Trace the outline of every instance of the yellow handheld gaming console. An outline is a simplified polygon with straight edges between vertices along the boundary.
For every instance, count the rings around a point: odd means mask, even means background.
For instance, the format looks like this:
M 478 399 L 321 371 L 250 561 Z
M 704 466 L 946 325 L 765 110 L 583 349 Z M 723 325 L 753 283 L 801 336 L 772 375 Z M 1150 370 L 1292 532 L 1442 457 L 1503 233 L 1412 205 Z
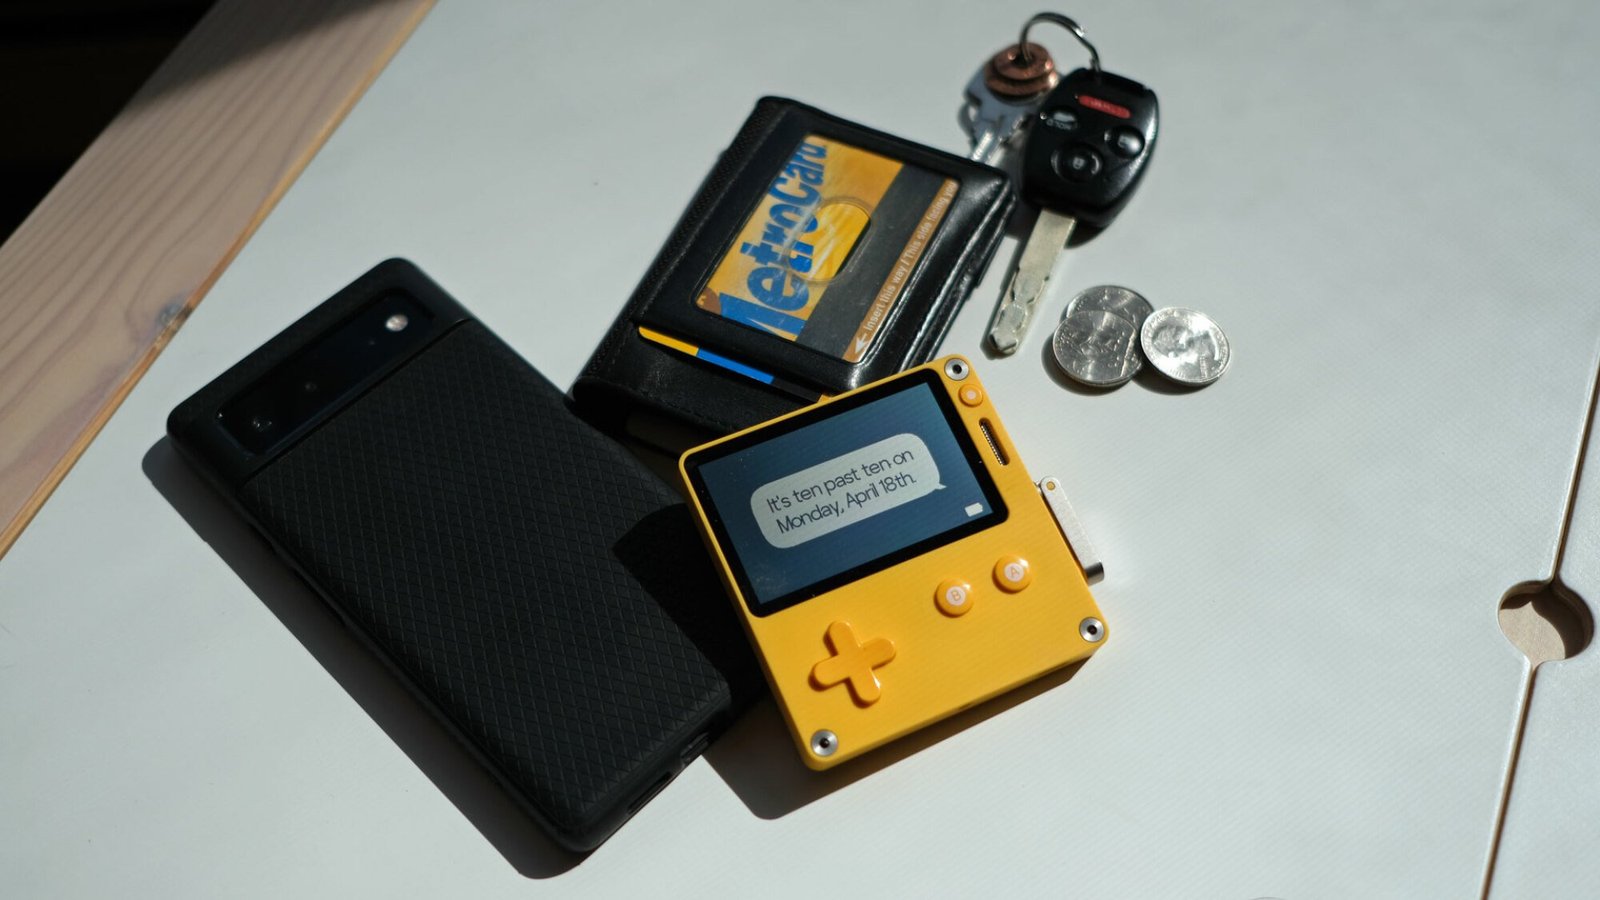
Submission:
M 1094 653 L 1107 633 L 1085 577 L 1040 489 L 1030 480 L 970 364 L 952 355 L 687 451 L 679 464 L 705 538 L 754 645 L 803 759 L 812 769 L 825 769 Z

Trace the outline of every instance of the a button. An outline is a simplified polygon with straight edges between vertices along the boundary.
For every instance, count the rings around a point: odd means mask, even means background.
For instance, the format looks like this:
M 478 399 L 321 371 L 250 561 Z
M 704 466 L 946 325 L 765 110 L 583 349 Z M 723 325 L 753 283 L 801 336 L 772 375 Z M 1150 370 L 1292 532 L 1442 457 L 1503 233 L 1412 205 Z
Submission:
M 995 565 L 993 572 L 995 582 L 1002 589 L 1009 592 L 1021 591 L 1031 583 L 1032 576 L 1031 567 L 1025 559 L 1019 556 L 1009 555 L 999 559 Z
M 866 706 L 877 702 L 881 696 L 881 686 L 874 670 L 887 664 L 895 658 L 896 652 L 893 643 L 886 638 L 876 638 L 860 643 L 848 622 L 836 621 L 827 626 L 825 641 L 832 655 L 816 663 L 811 672 L 812 683 L 821 691 L 842 683 L 846 683 L 852 696 L 859 705 Z
M 957 393 L 962 403 L 968 406 L 973 407 L 980 405 L 983 401 L 984 397 L 983 391 L 975 385 L 966 385 Z
M 1071 131 L 1076 130 L 1079 124 L 1079 118 L 1076 113 L 1068 109 L 1060 109 L 1045 113 L 1041 113 L 1040 118 L 1043 125 L 1063 131 Z
M 956 617 L 963 615 L 973 607 L 973 601 L 970 584 L 960 579 L 947 579 L 938 585 L 935 595 L 935 601 L 940 611 L 949 616 Z
M 1054 158 L 1054 166 L 1059 174 L 1070 181 L 1080 182 L 1088 179 L 1099 173 L 1102 167 L 1101 157 L 1088 147 L 1083 145 L 1071 145 L 1058 150 Z
M 1122 126 L 1107 132 L 1106 139 L 1116 154 L 1122 157 L 1130 159 L 1137 157 L 1142 151 L 1144 147 L 1144 136 L 1137 130 L 1127 126 Z

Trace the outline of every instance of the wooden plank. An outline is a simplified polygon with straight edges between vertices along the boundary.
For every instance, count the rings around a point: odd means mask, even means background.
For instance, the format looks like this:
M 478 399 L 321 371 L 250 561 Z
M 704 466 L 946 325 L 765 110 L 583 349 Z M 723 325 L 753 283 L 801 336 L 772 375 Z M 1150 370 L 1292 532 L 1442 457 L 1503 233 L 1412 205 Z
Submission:
M 1 248 L 0 254 L 0 469 L 0 556 L 5 552 L 226 266 L 432 5 L 432 0 L 220 0 Z

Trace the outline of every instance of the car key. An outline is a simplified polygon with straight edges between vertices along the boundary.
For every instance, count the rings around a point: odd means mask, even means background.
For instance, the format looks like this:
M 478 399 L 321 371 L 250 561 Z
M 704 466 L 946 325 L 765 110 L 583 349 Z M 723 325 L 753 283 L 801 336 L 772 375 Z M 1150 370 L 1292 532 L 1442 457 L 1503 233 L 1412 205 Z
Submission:
M 993 165 L 997 164 L 1002 153 L 1037 109 L 1040 101 L 1060 80 L 1049 52 L 1039 44 L 1029 44 L 1025 52 L 1019 43 L 1001 49 L 982 66 L 969 82 L 966 89 L 966 122 L 973 144 L 969 159 Z
M 989 338 L 996 352 L 1006 356 L 1017 351 L 1034 307 L 1046 289 L 1054 263 L 1079 222 L 1098 227 L 1106 227 L 1128 202 L 1151 158 L 1157 134 L 1158 104 L 1155 93 L 1138 82 L 1101 70 L 1097 53 L 1071 19 L 1042 13 L 1029 22 L 1042 19 L 1066 25 L 1091 52 L 1090 68 L 1071 71 L 1044 99 L 1034 117 L 1023 153 L 1021 184 L 1023 199 L 1039 207 L 1038 217 L 992 323 Z

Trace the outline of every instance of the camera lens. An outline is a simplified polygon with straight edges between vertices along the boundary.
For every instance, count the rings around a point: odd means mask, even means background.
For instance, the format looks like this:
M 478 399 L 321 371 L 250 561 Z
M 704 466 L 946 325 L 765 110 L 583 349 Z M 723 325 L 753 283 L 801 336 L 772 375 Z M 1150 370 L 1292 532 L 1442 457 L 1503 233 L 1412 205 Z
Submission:
M 250 419 L 250 427 L 259 434 L 267 431 L 272 428 L 274 423 L 270 417 L 264 414 L 257 414 Z

